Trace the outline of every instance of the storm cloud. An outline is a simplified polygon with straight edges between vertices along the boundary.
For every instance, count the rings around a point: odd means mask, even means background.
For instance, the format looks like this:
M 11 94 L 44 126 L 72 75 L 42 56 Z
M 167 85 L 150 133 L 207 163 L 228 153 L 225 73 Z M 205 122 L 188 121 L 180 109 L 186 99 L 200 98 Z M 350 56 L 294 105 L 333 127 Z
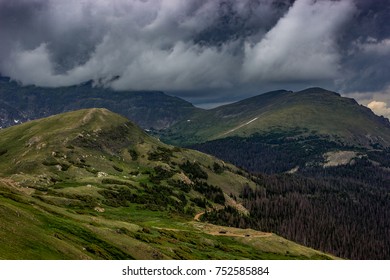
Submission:
M 294 89 L 317 85 L 346 93 L 355 93 L 363 99 L 368 100 L 368 92 L 382 92 L 389 87 L 388 74 L 390 53 L 389 4 L 383 1 L 345 0 L 341 1 L 321 0 L 239 0 L 126 0 L 107 1 L 103 0 L 16 0 L 12 1 L 0 0 L 0 73 L 27 85 L 32 84 L 51 87 L 71 85 L 91 80 L 96 83 L 122 90 L 162 90 L 203 102 L 223 102 L 241 95 L 249 95 L 279 88 Z

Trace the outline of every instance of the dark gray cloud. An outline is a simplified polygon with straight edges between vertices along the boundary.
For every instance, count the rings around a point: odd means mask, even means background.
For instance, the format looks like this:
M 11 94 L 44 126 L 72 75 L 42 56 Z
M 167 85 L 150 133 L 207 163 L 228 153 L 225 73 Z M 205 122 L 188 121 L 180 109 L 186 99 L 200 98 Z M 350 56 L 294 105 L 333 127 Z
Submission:
M 340 65 L 342 66 L 343 70 L 341 77 L 336 81 L 337 87 L 346 92 L 357 91 L 363 91 L 384 90 L 389 84 L 389 78 L 388 73 L 390 57 L 390 2 L 385 0 L 372 1 L 360 0 L 355 0 L 356 11 L 352 20 L 346 23 L 344 30 L 339 36 L 339 40 L 341 59 Z
M 390 53 L 389 1 L 344 0 L 340 1 L 324 0 L 190 0 L 186 1 L 178 0 L 67 0 L 0 0 L 0 72 L 26 84 L 34 84 L 42 86 L 59 86 L 76 84 L 92 79 L 119 89 L 163 90 L 189 98 L 197 103 L 224 102 L 273 89 L 298 89 L 310 86 L 322 86 L 366 99 L 375 92 L 384 94 L 389 86 L 388 74 Z

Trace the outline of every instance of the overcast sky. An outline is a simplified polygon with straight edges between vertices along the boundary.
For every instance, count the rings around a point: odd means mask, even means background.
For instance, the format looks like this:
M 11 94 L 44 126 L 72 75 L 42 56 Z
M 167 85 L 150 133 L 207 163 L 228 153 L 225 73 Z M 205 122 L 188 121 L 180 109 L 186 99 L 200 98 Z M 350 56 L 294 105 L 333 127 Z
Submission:
M 320 86 L 342 93 L 389 115 L 390 93 L 390 0 L 343 0 L 339 1 L 323 0 L 80 0 L 0 0 L 0 73 L 26 84 L 55 87 L 77 84 L 91 79 L 119 90 L 159 90 L 182 97 L 197 104 L 224 103 L 272 90 L 281 89 L 298 90 L 313 86 Z

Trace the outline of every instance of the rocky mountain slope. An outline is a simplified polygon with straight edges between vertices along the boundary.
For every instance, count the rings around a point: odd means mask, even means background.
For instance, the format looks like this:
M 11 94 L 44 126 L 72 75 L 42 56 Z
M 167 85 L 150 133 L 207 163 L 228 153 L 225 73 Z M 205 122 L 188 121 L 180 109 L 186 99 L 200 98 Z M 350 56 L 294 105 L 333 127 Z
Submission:
M 389 122 L 354 101 L 323 89 L 313 88 L 298 92 L 276 91 L 210 110 L 195 109 L 191 104 L 161 94 L 113 92 L 85 85 L 69 88 L 49 89 L 59 100 L 47 98 L 51 95 L 34 93 L 34 87 L 22 88 L 14 84 L 17 94 L 8 93 L 7 101 L 0 102 L 0 115 L 7 115 L 14 126 L 26 111 L 15 110 L 10 104 L 30 104 L 22 108 L 36 108 L 33 115 L 41 113 L 37 104 L 44 108 L 71 108 L 79 98 L 90 105 L 96 103 L 122 109 L 129 114 L 136 111 L 142 122 L 143 112 L 153 112 L 168 98 L 172 106 L 162 107 L 158 114 L 145 114 L 145 119 L 161 131 L 152 130 L 162 141 L 191 147 L 219 158 L 226 162 L 183 148 L 174 148 L 148 136 L 132 124 L 123 125 L 127 120 L 101 109 L 76 112 L 2 130 L 0 136 L 0 167 L 3 173 L 2 185 L 8 198 L 10 188 L 26 186 L 21 192 L 34 192 L 27 199 L 48 206 L 48 197 L 54 197 L 50 203 L 69 204 L 72 211 L 122 220 L 129 215 L 128 209 L 113 211 L 121 207 L 130 207 L 140 217 L 148 217 L 148 223 L 134 222 L 150 231 L 151 227 L 175 230 L 194 230 L 206 231 L 230 244 L 232 240 L 224 239 L 216 228 L 211 229 L 192 221 L 194 215 L 205 212 L 199 219 L 223 226 L 249 227 L 263 231 L 273 232 L 302 244 L 346 258 L 357 259 L 387 259 L 390 246 L 389 234 L 390 208 L 389 192 L 390 176 Z M 157 248 L 169 258 L 207 258 L 192 247 L 192 253 L 187 255 L 169 253 L 165 243 Z M 286 254 L 292 250 L 272 251 L 268 258 L 303 258 L 309 255 Z M 249 257 L 236 252 L 228 255 L 212 254 L 213 258 L 242 258 Z M 92 187 L 97 191 L 90 197 L 81 197 L 79 192 Z M 138 189 L 128 192 L 116 187 L 127 187 L 130 179 Z M 174 117 L 163 125 L 157 125 L 171 110 Z M 247 233 L 255 239 L 241 240 L 260 244 L 256 238 L 262 234 Z M 67 191 L 75 190 L 75 196 L 58 194 L 62 188 Z M 248 171 L 251 175 L 226 163 L 227 161 Z M 158 210 L 157 224 L 149 221 L 156 214 Z M 155 186 L 167 186 L 157 193 Z M 89 99 L 98 91 L 101 97 Z M 230 229 L 233 238 L 238 229 Z M 139 99 L 134 106 L 134 95 Z M 87 257 L 98 258 L 95 253 Z M 170 222 L 179 221 L 174 227 Z M 55 147 L 46 150 L 47 145 Z M 149 95 L 151 103 L 146 102 Z
M 274 234 L 257 231 L 218 226 L 193 220 L 196 214 L 206 212 L 213 208 L 218 209 L 230 207 L 245 216 L 247 212 L 237 197 L 244 186 L 255 188 L 255 182 L 242 171 L 211 156 L 191 150 L 169 146 L 151 137 L 128 120 L 105 109 L 94 108 L 65 113 L 0 130 L 0 259 L 7 259 L 262 259 L 329 258 L 333 257 L 286 240 Z

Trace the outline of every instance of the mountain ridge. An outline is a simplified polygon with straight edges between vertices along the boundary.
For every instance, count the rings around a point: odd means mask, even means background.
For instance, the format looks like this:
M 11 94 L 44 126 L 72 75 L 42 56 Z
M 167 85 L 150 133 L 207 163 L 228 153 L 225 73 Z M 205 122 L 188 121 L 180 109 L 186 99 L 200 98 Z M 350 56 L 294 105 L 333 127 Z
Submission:
M 95 87 L 89 82 L 74 86 L 57 88 L 44 88 L 32 86 L 23 87 L 6 77 L 0 77 L 0 127 L 6 127 L 30 120 L 68 111 L 85 108 L 103 107 L 125 116 L 145 129 L 150 129 L 165 141 L 177 145 L 189 145 L 231 136 L 250 135 L 254 132 L 267 132 L 273 127 L 277 129 L 281 128 L 294 129 L 300 127 L 313 132 L 328 135 L 334 135 L 349 142 L 369 147 L 374 141 L 387 147 L 390 143 L 389 132 L 390 124 L 386 118 L 375 116 L 370 109 L 358 104 L 355 100 L 343 97 L 338 93 L 315 87 L 295 92 L 284 90 L 272 91 L 208 110 L 197 108 L 190 103 L 178 97 L 172 97 L 160 92 L 138 92 L 115 91 L 107 88 Z M 344 113 L 348 109 L 349 114 Z
M 92 83 L 88 82 L 73 86 L 54 88 L 48 88 L 32 86 L 22 86 L 6 77 L 0 78 L 0 126 L 7 127 L 15 124 L 15 116 L 19 122 L 24 122 L 30 120 L 49 116 L 55 114 L 86 108 L 90 108 L 103 107 L 110 110 L 125 116 L 145 129 L 162 129 L 167 127 L 180 120 L 185 119 L 195 111 L 202 110 L 193 106 L 192 104 L 180 98 L 167 95 L 159 91 L 117 91 L 99 86 L 94 87 Z
M 300 258 L 328 259 L 334 257 L 297 244 L 270 233 L 213 225 L 193 220 L 196 213 L 205 212 L 213 208 L 236 207 L 241 203 L 235 200 L 244 185 L 255 187 L 255 183 L 239 169 L 213 157 L 196 151 L 169 146 L 150 136 L 126 118 L 105 109 L 93 108 L 64 113 L 10 127 L 0 131 L 0 240 L 0 258 L 7 259 L 218 259 L 293 259 Z
M 162 139 L 170 143 L 182 145 L 187 145 L 199 143 L 231 136 L 247 136 L 257 133 L 263 133 L 275 130 L 285 130 L 290 131 L 298 128 L 316 134 L 333 136 L 335 140 L 362 146 L 368 147 L 377 143 L 386 147 L 390 145 L 390 124 L 387 119 L 375 115 L 370 109 L 360 105 L 353 99 L 342 97 L 337 93 L 318 88 L 311 88 L 298 92 L 285 91 L 276 91 L 267 93 L 195 114 L 189 121 L 180 121 L 162 133 Z
M 88 109 L 53 116 L 49 118 L 20 124 L 0 131 L 0 219 L 9 226 L 1 227 L 0 236 L 15 236 L 13 243 L 26 249 L 25 242 L 37 245 L 46 258 L 59 258 L 58 252 L 47 252 L 48 244 L 69 258 L 164 258 L 257 258 L 329 258 L 327 255 L 294 245 L 278 236 L 248 231 L 243 244 L 237 236 L 246 232 L 231 227 L 251 228 L 276 233 L 293 240 L 347 258 L 359 259 L 370 258 L 387 258 L 389 245 L 386 236 L 388 209 L 388 199 L 382 194 L 387 192 L 389 158 L 388 151 L 366 149 L 340 145 L 325 138 L 304 136 L 309 131 L 282 131 L 248 137 L 224 138 L 231 142 L 208 143 L 226 150 L 233 160 L 227 161 L 255 159 L 262 162 L 251 163 L 245 168 L 256 173 L 251 175 L 217 158 L 191 150 L 167 145 L 148 135 L 126 119 L 104 109 Z M 17 258 L 8 243 L 0 247 L 0 255 Z M 205 212 L 200 219 L 215 224 L 211 229 L 192 220 L 200 212 Z M 353 157 L 337 167 L 332 161 L 341 154 Z M 10 223 L 18 217 L 11 213 L 19 213 L 23 226 L 16 228 Z M 270 168 L 270 175 L 258 173 L 257 164 Z M 37 259 L 37 250 L 25 250 L 25 255 Z M 243 215 L 236 203 L 241 204 L 249 211 L 249 216 Z M 329 164 L 318 165 L 323 155 L 327 156 Z M 228 226 L 231 236 L 223 236 L 224 226 Z M 118 251 L 118 239 L 127 244 Z M 173 241 L 178 239 L 183 246 L 177 247 Z M 29 236 L 40 236 L 39 243 Z M 142 248 L 136 251 L 122 248 Z M 290 248 L 280 247 L 281 242 Z M 352 233 L 347 228 L 357 228 Z M 349 246 L 358 242 L 359 246 Z M 338 226 L 328 227 L 330 223 Z

